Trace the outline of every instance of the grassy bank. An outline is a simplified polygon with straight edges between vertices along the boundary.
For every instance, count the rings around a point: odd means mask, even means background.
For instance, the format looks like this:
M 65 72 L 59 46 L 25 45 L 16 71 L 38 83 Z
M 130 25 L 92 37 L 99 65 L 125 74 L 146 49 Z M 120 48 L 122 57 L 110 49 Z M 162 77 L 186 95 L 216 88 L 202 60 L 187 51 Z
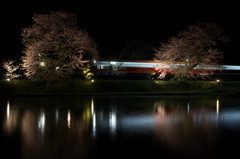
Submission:
M 0 81 L 0 95 L 3 96 L 33 95 L 91 95 L 114 94 L 184 94 L 189 93 L 194 94 L 202 94 L 225 95 L 240 95 L 240 81 L 228 81 L 224 82 L 206 81 L 190 81 L 186 82 L 170 81 L 157 81 L 157 82 L 149 80 L 96 80 L 93 82 L 85 80 L 71 80 L 49 81 L 40 81 L 18 80 L 13 80 L 9 82 L 7 81 Z

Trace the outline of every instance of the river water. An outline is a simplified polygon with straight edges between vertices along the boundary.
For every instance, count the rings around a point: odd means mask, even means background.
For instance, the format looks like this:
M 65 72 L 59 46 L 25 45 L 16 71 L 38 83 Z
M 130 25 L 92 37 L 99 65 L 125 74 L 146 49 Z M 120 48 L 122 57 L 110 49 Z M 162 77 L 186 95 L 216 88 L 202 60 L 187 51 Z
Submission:
M 240 139 L 240 99 L 227 97 L 193 96 L 91 96 L 79 97 L 26 97 L 0 98 L 0 158 L 29 159 L 89 159 L 102 158 L 106 159 L 125 158 L 195 158 L 199 159 L 228 158 L 232 158 L 236 155 L 239 155 Z

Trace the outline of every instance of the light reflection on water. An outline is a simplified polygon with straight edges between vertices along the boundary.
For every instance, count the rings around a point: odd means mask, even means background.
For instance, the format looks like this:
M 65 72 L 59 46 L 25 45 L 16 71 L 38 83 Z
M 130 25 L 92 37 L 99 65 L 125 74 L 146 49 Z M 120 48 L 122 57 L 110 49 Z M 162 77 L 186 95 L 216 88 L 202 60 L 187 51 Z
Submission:
M 229 137 L 234 133 L 235 137 L 240 137 L 240 100 L 235 99 L 208 97 L 147 97 L 94 97 L 34 98 L 21 98 L 1 99 L 0 105 L 2 132 L 3 141 L 0 145 L 5 147 L 2 153 L 5 154 L 11 151 L 20 151 L 15 158 L 89 158 L 97 158 L 109 156 L 111 154 L 120 158 L 126 155 L 137 155 L 142 156 L 147 155 L 168 155 L 168 157 L 201 158 L 213 158 L 226 155 L 224 152 L 219 151 L 227 148 L 227 146 L 235 145 L 239 146 L 239 139 L 235 140 Z M 228 145 L 222 137 L 229 138 L 236 142 Z M 230 152 L 234 153 L 236 149 L 232 148 Z M 15 143 L 15 146 L 9 146 Z M 150 145 L 154 147 L 146 146 Z

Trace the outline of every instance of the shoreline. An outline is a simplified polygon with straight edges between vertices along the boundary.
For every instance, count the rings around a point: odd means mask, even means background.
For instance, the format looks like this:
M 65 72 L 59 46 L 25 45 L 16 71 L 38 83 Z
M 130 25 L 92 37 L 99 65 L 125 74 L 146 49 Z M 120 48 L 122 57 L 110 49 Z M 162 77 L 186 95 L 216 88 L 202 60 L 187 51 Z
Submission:
M 102 80 L 98 79 L 93 83 L 88 80 L 71 80 L 49 81 L 38 81 L 20 80 L 16 80 L 9 82 L 4 81 L 0 81 L 0 97 L 6 96 L 8 97 L 19 96 L 17 97 L 30 96 L 107 96 L 116 95 L 120 96 L 129 95 L 161 96 L 172 96 L 176 95 L 181 96 L 200 95 L 215 96 L 240 96 L 240 81 L 225 81 L 221 82 L 211 81 L 189 81 L 185 82 L 173 81 L 164 81 L 142 80 Z
M 47 93 L 43 94 L 5 94 L 0 94 L 0 97 L 57 97 L 55 96 L 62 97 L 66 97 L 73 96 L 71 97 L 82 96 L 232 96 L 230 97 L 238 96 L 238 97 L 240 96 L 240 92 L 221 92 L 215 91 L 211 92 L 207 91 L 184 91 L 180 92 L 119 92 L 109 93 L 111 92 L 103 93 L 88 93 L 70 94 L 72 93 L 64 94 L 51 94 Z

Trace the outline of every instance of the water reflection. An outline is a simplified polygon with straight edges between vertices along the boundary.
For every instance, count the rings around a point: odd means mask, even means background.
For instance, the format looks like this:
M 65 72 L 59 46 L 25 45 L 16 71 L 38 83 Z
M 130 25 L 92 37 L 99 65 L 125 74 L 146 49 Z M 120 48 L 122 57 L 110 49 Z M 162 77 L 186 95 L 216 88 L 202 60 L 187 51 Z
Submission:
M 38 135 L 44 135 L 37 133 L 39 132 L 41 133 L 42 127 L 37 126 L 36 122 L 38 122 L 38 120 L 35 114 L 30 110 L 26 110 L 23 114 L 21 123 L 21 127 L 22 141 L 23 142 L 22 145 L 23 146 L 22 148 L 23 154 L 29 152 L 27 151 L 32 152 L 33 150 L 33 152 L 39 148 L 40 141 L 39 138 L 40 136 Z
M 21 148 L 21 158 L 94 158 L 95 155 L 100 153 L 98 149 L 105 152 L 104 148 L 107 144 L 116 148 L 113 152 L 123 151 L 121 145 L 132 150 L 136 149 L 140 154 L 146 151 L 159 154 L 163 153 L 161 148 L 162 144 L 167 151 L 182 156 L 192 158 L 209 158 L 218 156 L 216 143 L 219 143 L 219 132 L 234 131 L 240 134 L 240 112 L 239 99 L 230 100 L 222 98 L 207 97 L 107 97 L 88 97 L 72 98 L 38 98 L 34 99 L 30 98 L 23 99 L 19 98 L 7 100 L 0 108 L 4 110 L 4 115 L 0 117 L 3 118 L 3 130 L 6 136 L 10 136 L 16 134 L 20 134 Z M 139 138 L 153 138 L 155 141 L 149 140 L 139 143 Z M 159 151 L 152 152 L 146 145 L 154 145 L 154 149 Z M 118 143 L 113 142 L 112 138 L 117 139 Z M 130 138 L 134 142 L 128 143 Z
M 68 110 L 67 117 L 67 125 L 69 129 L 71 126 L 71 117 L 70 110 Z
M 94 100 L 95 99 L 91 98 L 91 108 L 92 122 L 92 135 L 95 139 L 96 135 L 96 116 L 94 108 Z
M 45 115 L 44 111 L 41 111 L 40 114 L 38 121 L 38 128 L 40 132 L 41 135 L 44 135 L 45 127 Z
M 58 124 L 59 120 L 59 111 L 60 110 L 56 109 L 55 114 L 56 126 Z
M 10 113 L 10 105 L 8 100 L 7 107 L 7 119 L 9 119 Z
M 16 133 L 21 133 L 21 152 L 22 156 L 20 157 L 25 159 L 30 158 L 71 158 L 78 157 L 82 158 L 86 157 L 89 150 L 90 142 L 90 135 L 87 133 L 90 125 L 91 119 L 91 113 L 88 105 L 81 105 L 75 108 L 75 114 L 71 111 L 70 107 L 66 107 L 64 102 L 60 107 L 56 102 L 54 107 L 51 106 L 53 101 L 50 102 L 45 99 L 38 101 L 38 103 L 31 99 L 24 101 L 17 99 L 18 100 L 11 102 L 7 102 L 6 107 L 6 113 L 5 118 L 3 124 L 3 129 L 7 136 L 13 135 Z M 67 130 L 71 127 L 71 131 Z M 83 103 L 87 101 L 83 101 Z
M 114 106 L 111 111 L 109 113 L 109 125 L 112 136 L 113 135 L 116 133 L 117 121 L 116 113 L 116 109 Z
M 214 122 L 212 116 L 211 109 L 203 107 L 202 108 L 194 107 L 190 107 L 191 103 L 187 101 L 186 106 L 177 104 L 176 106 L 167 107 L 161 103 L 155 103 L 156 109 L 155 118 L 156 122 L 155 127 L 155 132 L 154 130 L 155 135 L 160 141 L 168 146 L 175 152 L 180 153 L 186 157 L 195 158 L 200 158 L 207 157 L 210 153 L 203 153 L 214 146 L 214 140 L 216 140 L 215 131 L 216 131 L 213 126 Z M 197 154 L 193 156 L 193 154 Z
M 6 114 L 6 116 L 3 126 L 6 133 L 10 135 L 13 131 L 14 132 L 16 127 L 18 123 L 17 124 L 18 120 L 18 111 L 17 111 L 13 109 L 11 109 L 9 100 L 7 103 Z
M 216 112 L 218 116 L 219 113 L 219 100 L 217 98 L 216 103 Z

